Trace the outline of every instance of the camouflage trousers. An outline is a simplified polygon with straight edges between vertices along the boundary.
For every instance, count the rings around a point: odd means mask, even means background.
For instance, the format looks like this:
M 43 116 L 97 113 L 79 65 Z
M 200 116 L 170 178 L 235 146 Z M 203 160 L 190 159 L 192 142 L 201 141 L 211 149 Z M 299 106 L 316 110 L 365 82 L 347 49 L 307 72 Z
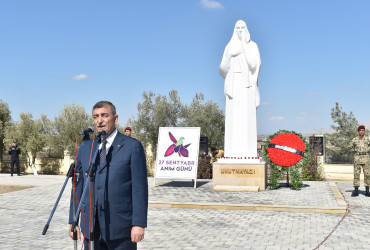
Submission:
M 354 185 L 355 187 L 359 187 L 360 185 L 360 180 L 361 168 L 363 169 L 364 177 L 365 186 L 370 186 L 370 165 L 368 164 L 356 164 L 355 162 L 354 167 Z

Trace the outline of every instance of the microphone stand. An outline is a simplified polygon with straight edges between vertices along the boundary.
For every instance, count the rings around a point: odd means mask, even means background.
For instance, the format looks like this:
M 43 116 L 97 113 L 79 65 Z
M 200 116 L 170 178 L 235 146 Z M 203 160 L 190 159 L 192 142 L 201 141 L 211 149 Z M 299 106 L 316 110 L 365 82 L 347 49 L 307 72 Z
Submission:
M 65 181 L 56 201 L 56 202 L 51 213 L 47 222 L 44 227 L 42 234 L 43 235 L 45 235 L 49 227 L 52 218 L 55 212 L 57 207 L 65 188 L 68 181 L 71 176 L 72 180 L 72 193 L 73 199 L 72 197 L 73 203 L 73 214 L 75 214 L 75 204 L 76 200 L 74 187 L 73 182 L 74 184 L 74 170 L 75 162 L 73 162 L 70 166 L 68 172 L 67 172 Z M 74 227 L 73 233 L 74 249 L 77 250 L 77 231 Z M 84 136 L 82 140 L 82 144 L 87 141 L 90 140 L 90 136 L 86 133 Z M 77 181 L 80 174 L 76 173 Z
M 59 202 L 65 188 L 68 181 L 71 176 L 73 176 L 74 170 L 74 161 L 70 166 L 68 171 L 66 175 L 67 176 L 62 188 L 60 192 L 56 202 L 51 213 L 49 218 L 43 230 L 42 235 L 45 235 L 47 231 L 50 224 L 50 222 L 53 216 Z
M 90 199 L 92 203 L 92 205 L 90 202 L 90 215 L 89 220 L 90 230 L 89 234 L 90 244 L 90 249 L 94 249 L 94 225 L 95 199 L 94 189 L 95 183 L 95 171 L 96 173 L 95 164 L 95 160 L 99 151 L 99 147 L 97 147 L 94 152 L 93 156 L 92 156 L 89 168 L 86 173 L 87 177 L 84 186 L 79 205 L 76 211 L 72 225 L 72 231 L 75 231 L 76 227 L 78 223 L 77 219 L 79 215 L 81 207 L 81 203 L 84 201 L 86 194 L 89 189 L 89 182 L 90 184 Z M 99 138 L 100 140 L 101 138 L 101 134 L 98 134 Z

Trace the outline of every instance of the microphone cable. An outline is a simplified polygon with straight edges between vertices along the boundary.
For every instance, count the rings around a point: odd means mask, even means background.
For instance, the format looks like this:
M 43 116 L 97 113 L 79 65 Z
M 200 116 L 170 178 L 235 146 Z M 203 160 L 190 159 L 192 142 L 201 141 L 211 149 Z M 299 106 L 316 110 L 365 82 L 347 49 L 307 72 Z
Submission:
M 78 145 L 79 134 L 76 139 L 75 146 L 75 163 L 74 170 L 73 187 L 74 193 L 77 203 L 77 207 L 79 204 L 79 200 L 77 195 L 75 186 L 76 184 L 76 179 L 77 161 L 77 155 L 78 149 L 77 151 Z M 83 249 L 84 241 L 86 230 L 86 225 L 85 221 L 84 214 L 81 208 L 80 209 L 84 223 L 84 235 L 82 243 L 81 250 Z M 83 178 L 84 178 L 83 174 L 82 177 Z M 80 231 L 81 233 L 81 230 Z
M 90 221 L 94 222 L 94 218 L 91 219 L 91 215 L 92 216 L 90 213 L 91 209 L 91 188 L 90 184 L 91 182 L 91 178 L 89 178 L 89 207 L 90 205 L 89 209 Z M 94 137 L 92 141 L 91 151 L 90 153 L 89 166 L 91 166 L 91 161 L 93 149 L 94 143 L 96 137 Z M 91 231 L 91 224 L 93 224 L 89 222 L 89 235 Z M 91 237 L 89 237 L 89 244 L 88 249 L 90 249 L 90 245 Z M 93 210 L 93 214 L 94 216 L 94 212 Z M 96 202 L 94 201 L 93 201 L 94 203 Z M 86 226 L 85 229 L 86 231 Z

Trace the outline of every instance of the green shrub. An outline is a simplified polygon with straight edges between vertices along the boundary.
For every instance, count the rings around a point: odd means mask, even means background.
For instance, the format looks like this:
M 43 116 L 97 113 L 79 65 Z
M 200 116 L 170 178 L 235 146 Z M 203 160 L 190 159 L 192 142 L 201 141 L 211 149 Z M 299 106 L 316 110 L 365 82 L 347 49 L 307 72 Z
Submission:
M 212 164 L 209 163 L 209 157 L 201 156 L 200 155 L 198 162 L 198 166 L 197 179 L 212 179 Z
M 311 151 L 311 152 L 307 161 L 305 165 L 303 166 L 302 171 L 302 179 L 305 181 L 321 181 L 324 179 L 323 175 L 322 168 L 321 168 L 317 158 L 318 158 L 318 152 L 317 150 L 315 151 Z

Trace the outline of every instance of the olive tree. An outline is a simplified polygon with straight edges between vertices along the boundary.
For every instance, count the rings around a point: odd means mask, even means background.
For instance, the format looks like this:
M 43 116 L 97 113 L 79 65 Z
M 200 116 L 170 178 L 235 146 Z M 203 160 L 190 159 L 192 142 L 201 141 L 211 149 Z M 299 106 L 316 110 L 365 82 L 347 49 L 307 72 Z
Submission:
M 143 93 L 143 101 L 138 103 L 137 108 L 137 113 L 136 117 L 130 118 L 126 124 L 132 127 L 134 137 L 142 142 L 146 152 L 148 164 L 150 165 L 154 164 L 154 159 L 156 152 L 158 139 L 159 127 L 201 127 L 201 136 L 208 137 L 210 147 L 215 147 L 222 148 L 224 143 L 224 115 L 215 102 L 211 101 L 204 101 L 204 94 L 196 94 L 191 103 L 188 105 L 183 104 L 176 90 L 171 90 L 168 95 L 156 95 L 151 91 Z
M 50 133 L 51 135 L 48 142 L 50 154 L 56 156 L 63 157 L 65 150 L 71 156 L 73 157 L 75 153 L 77 135 L 83 130 L 89 127 L 93 124 L 92 116 L 85 109 L 85 108 L 76 104 L 70 105 L 65 105 L 63 109 L 58 113 L 51 125 Z M 77 142 L 80 143 L 81 139 Z
M 34 120 L 32 114 L 28 113 L 20 113 L 20 121 L 12 123 L 12 125 L 8 127 L 7 132 L 6 141 L 9 145 L 15 139 L 18 143 L 21 148 L 22 152 L 26 154 L 28 160 L 30 165 L 35 163 L 36 155 L 38 152 L 43 151 L 46 145 L 47 140 L 48 136 L 48 131 L 50 127 L 50 121 L 45 115 L 41 115 L 41 119 Z
M 151 154 L 155 155 L 158 138 L 159 127 L 165 127 L 178 126 L 182 120 L 181 114 L 183 106 L 176 90 L 173 90 L 169 92 L 168 98 L 166 95 L 156 95 L 151 91 L 143 93 L 143 101 L 137 104 L 137 118 L 130 118 L 126 124 L 130 124 L 133 131 L 133 136 L 142 142 L 143 145 L 146 150 L 150 147 Z
M 201 127 L 201 136 L 208 137 L 209 147 L 223 148 L 224 144 L 224 137 L 225 117 L 223 112 L 221 111 L 216 103 L 210 100 L 204 102 L 204 96 L 201 92 L 200 94 L 196 94 L 192 101 L 189 105 L 184 106 L 183 113 L 184 120 L 183 123 L 184 126 L 193 127 Z

